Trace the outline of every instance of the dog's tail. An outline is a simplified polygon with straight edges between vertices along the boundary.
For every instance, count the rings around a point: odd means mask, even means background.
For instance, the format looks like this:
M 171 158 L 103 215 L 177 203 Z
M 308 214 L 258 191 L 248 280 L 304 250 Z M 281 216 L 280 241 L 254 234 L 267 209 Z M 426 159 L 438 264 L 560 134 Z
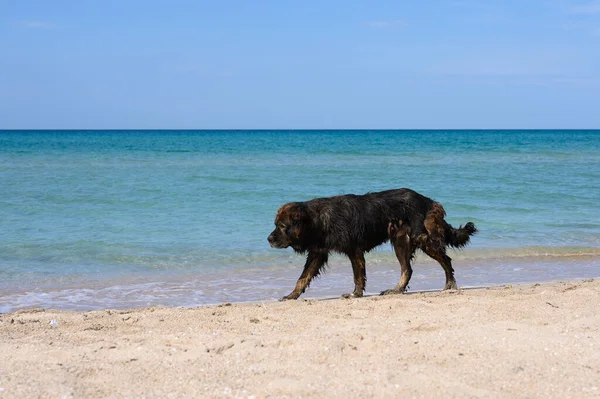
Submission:
M 445 222 L 445 240 L 446 244 L 452 247 L 457 248 L 461 248 L 465 246 L 469 243 L 471 235 L 472 236 L 478 231 L 473 222 L 469 222 L 463 227 L 462 225 L 457 229 L 453 227 L 449 224 Z
M 441 204 L 434 201 L 424 221 L 424 226 L 428 233 L 428 240 L 443 240 L 444 244 L 456 248 L 461 248 L 467 245 L 471 236 L 473 235 L 478 231 L 472 222 L 468 222 L 465 226 L 461 226 L 457 229 L 453 227 L 445 221 L 446 212 Z

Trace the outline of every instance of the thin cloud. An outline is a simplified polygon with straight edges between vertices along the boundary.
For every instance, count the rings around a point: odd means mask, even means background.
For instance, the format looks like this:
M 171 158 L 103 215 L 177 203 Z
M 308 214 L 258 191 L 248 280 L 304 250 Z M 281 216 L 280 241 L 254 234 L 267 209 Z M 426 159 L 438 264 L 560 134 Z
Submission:
M 564 64 L 559 57 L 540 54 L 528 55 L 518 54 L 496 54 L 488 56 L 473 57 L 462 59 L 456 59 L 442 60 L 426 69 L 427 72 L 435 75 L 450 76 L 467 76 L 478 77 L 482 76 L 505 77 L 525 77 L 529 76 L 546 77 L 553 77 L 564 76 Z
M 20 25 L 26 28 L 31 29 L 54 29 L 55 25 L 51 23 L 45 21 L 33 20 L 23 20 L 25 21 L 20 21 Z
M 577 31 L 596 37 L 600 36 L 600 28 L 595 24 L 591 24 L 587 22 L 582 22 L 578 21 L 576 22 L 571 22 L 563 25 L 563 29 L 570 31 Z
M 406 21 L 398 19 L 394 19 L 396 20 L 376 20 L 368 21 L 366 24 L 368 27 L 376 29 L 389 29 L 394 28 L 403 27 L 407 25 Z
M 470 4 L 465 1 L 452 1 L 448 3 L 451 7 L 456 7 L 461 8 L 469 6 Z
M 183 73 L 187 74 L 196 75 L 205 78 L 216 78 L 221 79 L 232 78 L 236 77 L 236 73 L 232 68 L 226 67 L 219 67 L 209 66 L 201 64 L 191 63 L 184 63 L 179 65 L 175 65 L 172 70 L 178 73 Z
M 600 1 L 597 1 L 589 3 L 585 4 L 582 4 L 571 7 L 571 13 L 574 14 L 591 15 L 600 14 Z

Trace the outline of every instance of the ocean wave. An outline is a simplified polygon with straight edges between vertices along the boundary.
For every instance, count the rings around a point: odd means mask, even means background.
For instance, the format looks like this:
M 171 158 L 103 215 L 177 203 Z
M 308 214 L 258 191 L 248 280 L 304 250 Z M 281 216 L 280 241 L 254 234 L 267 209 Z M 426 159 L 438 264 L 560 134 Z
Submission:
M 463 262 L 492 260 L 498 261 L 527 260 L 534 262 L 541 260 L 577 259 L 600 258 L 600 248 L 595 247 L 573 246 L 560 246 L 556 247 L 544 246 L 523 246 L 525 247 L 501 248 L 476 248 L 460 250 L 449 250 L 448 255 L 455 261 Z M 375 262 L 395 261 L 394 255 L 381 252 L 375 252 L 372 258 Z M 435 261 L 419 251 L 417 251 L 415 262 L 435 262 Z
M 523 246 L 525 247 L 505 248 L 493 248 L 475 249 L 460 251 L 453 251 L 455 259 L 500 259 L 504 258 L 508 259 L 517 258 L 579 258 L 600 257 L 600 248 L 580 246 L 560 246 L 556 247 L 544 246 Z
M 78 274 L 105 272 L 142 272 L 218 270 L 223 269 L 281 268 L 303 264 L 305 257 L 290 251 L 269 250 L 255 251 L 246 251 L 230 250 L 223 251 L 182 248 L 178 251 L 172 251 L 161 248 L 146 248 L 142 251 L 136 247 L 122 246 L 113 246 L 112 250 L 99 250 L 98 248 L 64 252 L 57 249 L 40 251 L 29 248 L 22 248 L 0 256 L 0 277 L 9 279 L 26 272 L 46 276 L 51 275 Z M 479 262 L 488 260 L 501 261 L 521 260 L 526 261 L 573 259 L 600 258 L 600 248 L 584 246 L 525 246 L 524 247 L 470 248 L 459 250 L 449 250 L 448 254 L 456 262 Z M 396 264 L 397 260 L 390 246 L 383 246 L 365 255 L 369 264 Z M 331 254 L 329 261 L 330 266 L 348 263 L 347 257 L 339 254 Z M 415 259 L 417 263 L 436 262 L 418 250 Z M 24 263 L 30 265 L 25 269 L 21 268 Z

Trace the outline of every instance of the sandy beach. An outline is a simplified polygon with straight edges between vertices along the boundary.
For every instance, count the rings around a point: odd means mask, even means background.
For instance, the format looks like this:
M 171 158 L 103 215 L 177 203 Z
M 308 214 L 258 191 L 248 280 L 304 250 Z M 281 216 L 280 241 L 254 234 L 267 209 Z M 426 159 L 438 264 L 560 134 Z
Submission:
M 598 311 L 600 280 L 586 280 L 425 293 L 355 299 L 308 300 L 222 305 L 197 308 L 152 308 L 117 311 L 70 312 L 46 310 L 29 310 L 0 315 L 0 398 L 55 397 L 79 398 L 114 397 L 176 398 L 181 397 L 292 397 L 296 398 L 409 397 L 600 397 L 600 315 Z

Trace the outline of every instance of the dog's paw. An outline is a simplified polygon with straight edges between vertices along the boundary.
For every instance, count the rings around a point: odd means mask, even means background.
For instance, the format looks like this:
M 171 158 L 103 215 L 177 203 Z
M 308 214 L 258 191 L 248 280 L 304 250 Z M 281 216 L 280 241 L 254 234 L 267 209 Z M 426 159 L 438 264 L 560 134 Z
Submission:
M 381 292 L 380 295 L 393 295 L 402 294 L 407 290 L 405 289 L 401 290 L 395 289 L 389 289 Z
M 300 295 L 298 294 L 292 293 L 288 295 L 283 297 L 279 300 L 281 302 L 289 300 L 296 300 Z
M 359 298 L 363 297 L 363 294 L 361 293 L 357 293 L 356 292 L 349 294 L 351 293 L 342 294 L 342 296 L 341 297 L 346 299 L 355 298 Z

